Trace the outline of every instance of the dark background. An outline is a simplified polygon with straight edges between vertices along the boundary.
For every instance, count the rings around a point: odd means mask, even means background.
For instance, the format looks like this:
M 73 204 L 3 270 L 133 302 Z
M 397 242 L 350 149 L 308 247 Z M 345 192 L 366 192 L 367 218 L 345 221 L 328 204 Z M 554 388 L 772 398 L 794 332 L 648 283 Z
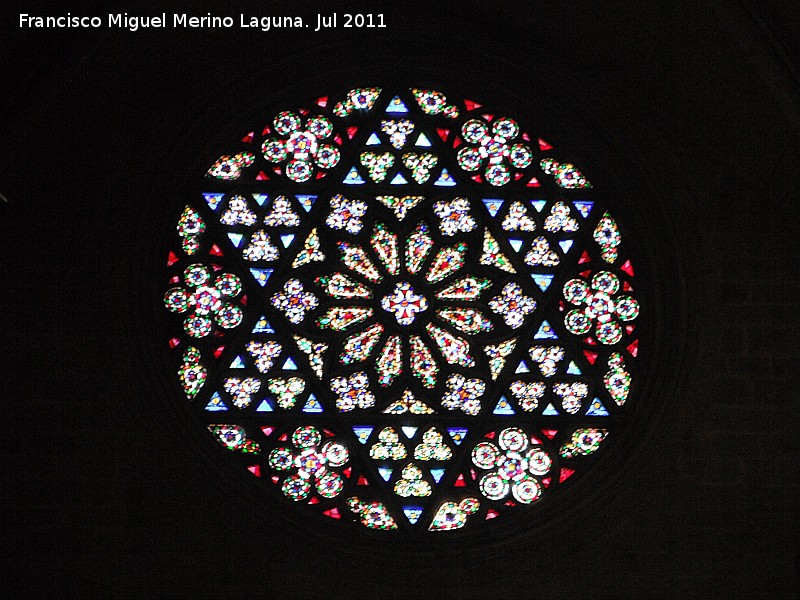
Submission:
M 581 2 L 499 2 L 452 7 L 405 3 L 378 8 L 356 4 L 276 3 L 245 11 L 255 16 L 384 11 L 387 30 L 321 32 L 224 30 L 94 31 L 18 30 L 18 13 L 57 14 L 32 7 L 17 7 L 3 17 L 1 62 L 0 185 L 6 276 L 5 413 L 3 501 L 9 536 L 1 586 L 21 597 L 83 597 L 492 598 L 798 598 L 798 326 L 797 211 L 800 147 L 800 15 L 790 2 Z M 637 399 L 639 439 L 617 449 L 627 457 L 597 465 L 608 484 L 582 483 L 560 513 L 500 539 L 466 539 L 460 544 L 399 548 L 356 536 L 341 538 L 296 521 L 242 483 L 182 413 L 158 315 L 166 241 L 190 184 L 212 163 L 219 144 L 240 135 L 265 104 L 344 81 L 370 83 L 370 77 L 458 85 L 523 111 L 609 176 L 629 225 L 640 235 L 640 264 L 650 277 L 655 339 Z M 189 12 L 169 2 L 150 8 L 133 1 L 126 5 L 64 5 L 73 14 Z M 199 3 L 191 13 L 239 14 L 233 7 Z

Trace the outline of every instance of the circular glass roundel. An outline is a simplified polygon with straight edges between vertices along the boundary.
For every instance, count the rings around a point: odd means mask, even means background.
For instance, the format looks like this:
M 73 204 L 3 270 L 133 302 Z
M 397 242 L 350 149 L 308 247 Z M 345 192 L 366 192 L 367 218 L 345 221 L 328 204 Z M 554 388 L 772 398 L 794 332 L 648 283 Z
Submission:
M 549 145 L 530 124 L 497 108 L 429 89 L 382 89 L 375 87 L 322 97 L 275 112 L 225 149 L 210 167 L 179 217 L 162 298 L 173 323 L 170 344 L 176 357 L 177 379 L 194 411 L 223 452 L 286 503 L 359 528 L 429 532 L 486 527 L 509 513 L 533 510 L 610 445 L 628 396 L 639 344 L 634 269 L 606 197 L 560 148 Z

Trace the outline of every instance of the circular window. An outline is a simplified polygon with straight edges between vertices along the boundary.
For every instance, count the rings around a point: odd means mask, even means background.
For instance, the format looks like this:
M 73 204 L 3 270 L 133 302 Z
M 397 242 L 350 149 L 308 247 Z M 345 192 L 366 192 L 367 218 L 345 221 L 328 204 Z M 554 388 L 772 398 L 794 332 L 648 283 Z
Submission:
M 639 305 L 635 291 L 634 269 L 606 197 L 561 149 L 538 137 L 534 125 L 494 107 L 429 89 L 382 89 L 374 87 L 323 97 L 277 111 L 221 152 L 178 219 L 174 248 L 169 254 L 164 303 L 173 320 L 170 343 L 177 361 L 177 381 L 212 439 L 267 492 L 334 520 L 372 529 L 431 532 L 488 526 L 511 511 L 533 511 L 609 446 L 629 395 L 638 344 Z

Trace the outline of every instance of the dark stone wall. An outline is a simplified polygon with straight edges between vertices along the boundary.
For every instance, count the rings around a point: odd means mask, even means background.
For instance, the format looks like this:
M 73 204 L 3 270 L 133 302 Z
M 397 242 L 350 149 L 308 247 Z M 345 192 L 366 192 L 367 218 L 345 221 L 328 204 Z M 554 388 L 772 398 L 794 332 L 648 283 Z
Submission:
M 20 597 L 163 597 L 280 596 L 290 598 L 532 597 L 649 598 L 798 598 L 798 404 L 797 382 L 798 294 L 795 202 L 800 190 L 800 82 L 797 77 L 797 11 L 781 1 L 757 8 L 743 2 L 519 5 L 511 2 L 453 9 L 409 5 L 385 9 L 388 31 L 295 36 L 294 32 L 20 32 L 14 13 L 3 20 L 3 118 L 0 124 L 0 208 L 6 261 L 6 375 L 3 489 L 9 533 L 2 587 Z M 241 486 L 175 408 L 171 366 L 162 364 L 161 328 L 150 319 L 159 276 L 171 220 L 190 176 L 207 163 L 213 148 L 254 114 L 253 100 L 359 73 L 453 81 L 490 93 L 507 90 L 511 103 L 571 117 L 552 127 L 574 146 L 582 140 L 610 170 L 632 226 L 638 226 L 658 312 L 656 344 L 639 401 L 641 436 L 618 450 L 632 458 L 600 464 L 611 482 L 597 491 L 578 486 L 587 497 L 504 541 L 400 551 L 354 537 L 342 540 L 297 524 Z M 257 14 L 314 14 L 334 10 L 317 2 L 262 7 Z M 85 14 L 186 12 L 172 4 L 148 9 L 132 4 Z M 206 3 L 194 13 L 239 14 Z

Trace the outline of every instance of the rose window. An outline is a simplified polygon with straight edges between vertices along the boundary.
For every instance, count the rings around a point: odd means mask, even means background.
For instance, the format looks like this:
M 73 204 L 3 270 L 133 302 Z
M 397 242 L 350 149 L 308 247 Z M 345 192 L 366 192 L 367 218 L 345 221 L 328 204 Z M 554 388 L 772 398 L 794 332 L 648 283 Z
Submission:
M 561 488 L 568 488 L 614 441 L 616 428 L 635 395 L 641 305 L 632 261 L 609 194 L 591 183 L 593 171 L 575 165 L 569 151 L 544 141 L 526 118 L 436 90 L 369 87 L 347 90 L 276 110 L 216 155 L 193 195 L 176 210 L 176 232 L 168 259 L 163 301 L 170 322 L 176 384 L 204 428 L 253 483 L 294 510 L 315 512 L 337 526 L 373 529 L 395 535 L 477 529 L 535 511 Z

